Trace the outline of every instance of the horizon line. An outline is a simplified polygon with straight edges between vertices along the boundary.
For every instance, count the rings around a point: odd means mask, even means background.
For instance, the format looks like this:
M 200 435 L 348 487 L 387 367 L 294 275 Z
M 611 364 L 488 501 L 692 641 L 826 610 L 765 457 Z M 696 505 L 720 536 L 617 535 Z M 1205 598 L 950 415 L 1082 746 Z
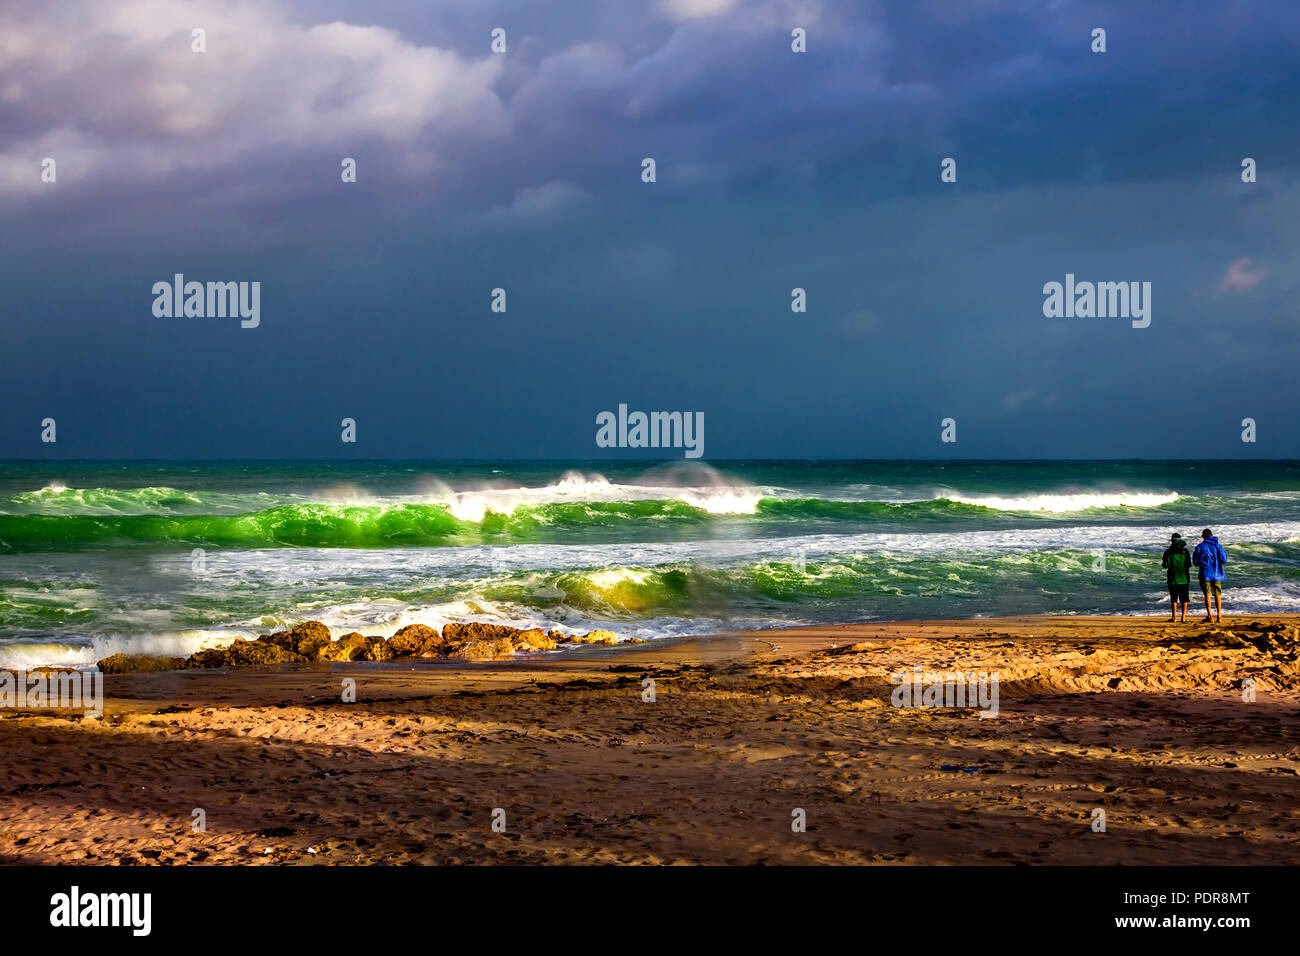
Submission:
M 530 457 L 449 457 L 445 458 L 403 457 L 364 458 L 358 457 L 242 457 L 124 457 L 0 458 L 0 464 L 41 464 L 167 462 L 181 463 L 222 462 L 302 463 L 307 462 L 346 463 L 514 463 L 651 464 L 778 463 L 827 463 L 916 463 L 935 464 L 958 463 L 1044 463 L 1063 462 L 1106 463 L 1131 462 L 1173 463 L 1182 462 L 1245 463 L 1256 462 L 1281 463 L 1300 462 L 1300 457 L 1267 458 L 1263 457 L 1234 458 L 1176 457 L 959 457 L 937 458 L 903 457 L 748 457 L 703 459 L 663 458 L 552 458 Z

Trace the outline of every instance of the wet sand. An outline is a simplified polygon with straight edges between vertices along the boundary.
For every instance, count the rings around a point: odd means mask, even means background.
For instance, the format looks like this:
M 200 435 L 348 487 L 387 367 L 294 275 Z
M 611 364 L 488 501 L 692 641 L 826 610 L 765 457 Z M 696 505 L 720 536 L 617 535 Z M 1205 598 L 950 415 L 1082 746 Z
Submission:
M 869 624 L 761 632 L 478 665 L 337 663 L 268 670 L 108 676 L 103 720 L 0 711 L 0 861 L 12 863 L 186 864 L 499 863 L 1295 864 L 1300 861 L 1300 615 L 1245 615 L 1213 625 L 1169 625 L 1157 618 L 1016 618 Z M 919 664 L 930 670 L 997 672 L 1000 713 L 986 718 L 969 709 L 895 707 L 890 676 Z M 356 680 L 356 703 L 340 700 L 345 678 Z M 792 830 L 796 810 L 805 811 L 806 833 Z M 1092 829 L 1097 807 L 1105 812 L 1105 833 Z M 1243 701 L 1244 681 L 1254 681 L 1255 702 Z M 195 808 L 207 817 L 204 832 L 193 829 Z M 653 679 L 655 701 L 644 701 L 646 677 Z

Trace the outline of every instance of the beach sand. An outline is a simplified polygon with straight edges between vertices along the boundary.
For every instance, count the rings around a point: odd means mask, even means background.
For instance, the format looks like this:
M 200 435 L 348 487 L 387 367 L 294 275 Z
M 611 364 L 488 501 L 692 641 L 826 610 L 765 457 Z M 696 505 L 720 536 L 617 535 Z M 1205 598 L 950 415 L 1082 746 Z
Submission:
M 274 670 L 109 676 L 103 720 L 9 713 L 0 716 L 0 860 L 7 863 L 208 864 L 578 863 L 1215 864 L 1300 863 L 1300 671 L 1297 656 L 1300 615 L 1248 615 L 1210 624 L 1167 625 L 1157 618 L 1016 618 L 869 624 L 774 631 L 479 665 L 333 664 Z M 929 669 L 998 673 L 999 713 L 891 706 L 891 675 L 919 664 Z M 356 679 L 357 702 L 340 701 L 343 678 Z M 655 702 L 643 701 L 643 676 L 654 679 Z M 806 812 L 806 833 L 791 830 L 796 809 Z M 1243 701 L 1242 680 L 1255 681 L 1256 701 Z M 1106 832 L 1092 829 L 1095 808 L 1105 810 Z M 205 833 L 192 829 L 195 808 L 207 815 Z M 504 810 L 504 833 L 492 829 L 496 809 Z

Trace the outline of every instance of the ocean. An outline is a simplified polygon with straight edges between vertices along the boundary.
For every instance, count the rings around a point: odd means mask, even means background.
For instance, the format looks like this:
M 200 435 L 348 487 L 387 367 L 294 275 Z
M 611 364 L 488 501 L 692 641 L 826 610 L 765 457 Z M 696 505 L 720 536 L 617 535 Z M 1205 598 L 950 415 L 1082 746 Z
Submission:
M 388 635 L 405 624 L 476 620 L 577 631 L 599 628 L 648 639 L 797 624 L 1018 614 L 1168 613 L 1160 556 L 1174 530 L 1194 544 L 1205 525 L 1219 534 L 1229 556 L 1224 611 L 1300 611 L 1300 461 L 1008 462 L 438 462 L 434 461 L 172 462 L 0 462 L 0 666 L 88 665 L 113 652 L 184 655 L 314 618 L 335 630 Z

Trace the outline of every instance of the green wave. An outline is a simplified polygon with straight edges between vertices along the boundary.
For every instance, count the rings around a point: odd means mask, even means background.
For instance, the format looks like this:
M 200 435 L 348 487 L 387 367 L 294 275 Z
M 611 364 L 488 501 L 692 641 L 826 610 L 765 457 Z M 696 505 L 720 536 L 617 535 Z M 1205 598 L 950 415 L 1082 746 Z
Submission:
M 318 503 L 287 504 L 234 514 L 66 514 L 0 514 L 0 551 L 64 550 L 121 544 L 178 543 L 232 547 L 334 547 L 367 548 L 537 540 L 556 530 L 627 529 L 753 520 L 788 523 L 831 522 L 938 524 L 976 518 L 1007 520 L 998 509 L 944 499 L 905 502 L 847 501 L 807 498 L 761 498 L 752 514 L 716 514 L 679 499 L 565 502 L 518 506 L 509 514 L 489 512 L 478 522 L 458 519 L 446 505 L 417 503 L 346 505 Z M 135 495 L 102 489 L 76 492 L 82 502 L 90 501 L 94 490 L 118 497 L 98 501 L 172 507 L 191 503 L 193 496 L 173 489 L 136 489 Z
M 0 497 L 0 513 L 13 515 L 36 514 L 71 516 L 82 515 L 149 514 L 195 511 L 199 509 L 241 511 L 275 502 L 275 496 L 259 492 L 243 494 L 181 489 L 165 486 L 153 486 L 123 489 L 98 487 L 81 489 L 58 486 L 49 486 L 36 490 Z
M 698 523 L 749 517 L 804 520 L 818 518 L 863 519 L 895 517 L 978 515 L 990 509 L 944 501 L 897 504 L 877 502 L 838 502 L 813 499 L 762 499 L 754 515 L 719 515 L 677 499 L 552 503 L 518 507 L 509 514 L 487 513 L 479 523 L 456 518 L 444 504 L 355 505 L 295 504 L 236 514 L 161 515 L 157 514 L 46 514 L 0 515 L 0 551 L 61 550 L 98 545 L 171 542 L 232 547 L 378 547 L 476 542 L 501 536 L 528 541 L 547 529 L 571 529 L 633 527 L 646 523 Z
M 1109 555 L 1105 575 L 1092 571 L 1095 554 L 1091 551 L 1057 550 L 952 556 L 880 554 L 848 554 L 808 561 L 768 560 L 722 568 L 702 566 L 693 562 L 569 571 L 535 570 L 481 586 L 485 599 L 551 610 L 574 607 L 596 617 L 688 616 L 702 614 L 724 616 L 751 611 L 771 614 L 781 607 L 798 614 L 815 613 L 821 607 L 840 620 L 867 607 L 902 613 L 919 601 L 937 607 L 970 605 L 973 611 L 988 610 L 979 603 L 997 599 L 1001 590 L 1035 594 L 1066 609 L 1092 598 L 1101 582 L 1139 594 L 1165 588 L 1158 555 L 1119 553 Z M 1237 571 L 1244 581 L 1248 570 L 1243 563 Z M 1300 548 L 1290 548 L 1291 556 L 1300 555 Z
M 646 521 L 671 522 L 697 522 L 716 516 L 678 499 L 593 502 L 561 502 L 517 507 L 510 515 L 489 512 L 477 526 L 485 533 L 505 533 L 526 537 L 530 532 L 549 527 L 574 528 L 612 527 Z
M 870 519 L 874 518 L 903 519 L 946 518 L 966 516 L 985 516 L 999 513 L 997 509 L 940 498 L 929 500 L 898 502 L 876 501 L 852 501 L 812 498 L 764 498 L 759 503 L 757 513 L 766 516 L 807 519 L 814 518 L 841 519 Z
M 62 515 L 0 515 L 0 549 L 12 551 L 59 550 L 123 543 L 164 543 L 169 542 L 230 547 L 377 547 L 439 543 L 472 526 L 455 518 L 444 507 L 420 505 L 376 506 L 335 506 L 310 504 L 282 506 L 238 515 Z

